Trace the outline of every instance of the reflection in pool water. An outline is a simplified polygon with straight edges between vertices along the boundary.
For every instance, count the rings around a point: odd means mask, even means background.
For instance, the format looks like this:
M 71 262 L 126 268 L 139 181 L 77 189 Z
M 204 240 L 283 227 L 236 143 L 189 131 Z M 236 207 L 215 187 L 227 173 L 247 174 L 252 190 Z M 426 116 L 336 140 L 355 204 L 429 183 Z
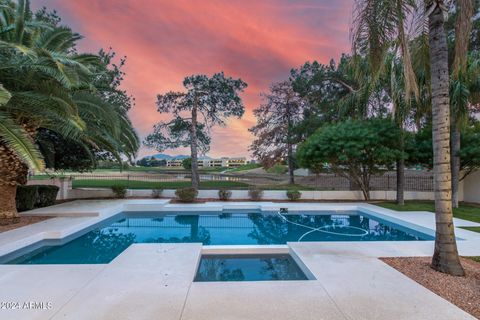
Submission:
M 373 219 L 359 212 L 337 212 L 333 214 L 292 214 L 286 215 L 289 221 L 294 222 L 301 225 L 291 224 L 275 213 L 268 214 L 254 213 L 244 214 L 234 213 L 192 215 L 167 215 L 140 213 L 130 214 L 107 226 L 89 232 L 65 244 L 57 245 L 46 245 L 9 262 L 17 264 L 84 264 L 107 263 L 111 261 L 133 243 L 179 243 L 200 242 L 206 245 L 256 245 L 283 244 L 287 242 L 304 241 L 391 241 L 430 240 L 432 237 L 401 227 Z M 316 231 L 312 232 L 312 228 L 320 228 L 324 230 L 331 231 L 335 234 Z M 363 231 L 368 234 L 364 236 L 358 236 Z M 300 225 L 310 226 L 306 228 Z M 356 228 L 344 228 L 350 226 Z
M 259 281 L 282 280 L 304 280 L 308 279 L 291 257 L 287 254 L 279 255 L 266 254 L 268 255 L 203 255 L 194 281 L 200 282 L 221 281 Z

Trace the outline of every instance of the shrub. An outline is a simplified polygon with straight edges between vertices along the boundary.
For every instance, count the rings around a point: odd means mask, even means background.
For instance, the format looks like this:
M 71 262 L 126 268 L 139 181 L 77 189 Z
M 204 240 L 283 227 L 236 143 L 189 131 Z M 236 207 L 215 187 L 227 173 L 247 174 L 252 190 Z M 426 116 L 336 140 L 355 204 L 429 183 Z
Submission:
M 181 202 L 193 202 L 196 198 L 198 194 L 198 192 L 195 188 L 190 187 L 186 188 L 176 189 L 175 194 Z
M 152 190 L 152 195 L 151 193 L 152 198 L 160 198 L 163 192 L 163 189 L 159 188 L 157 188 Z
M 17 186 L 16 197 L 16 206 L 18 211 L 24 211 L 33 209 L 35 205 L 37 197 L 38 188 L 37 187 L 39 186 L 31 185 L 27 186 L 19 185 L 21 186 Z
M 262 190 L 258 188 L 254 187 L 255 188 L 250 188 L 248 192 L 249 196 L 251 200 L 256 201 L 261 200 L 263 195 L 263 190 Z
M 218 192 L 218 196 L 220 200 L 227 201 L 231 198 L 232 194 L 233 193 L 229 190 L 224 189 L 220 189 Z
M 395 161 L 402 156 L 398 139 L 400 134 L 397 126 L 390 119 L 373 118 L 366 120 L 350 120 L 322 126 L 304 142 L 300 144 L 295 154 L 300 167 L 313 170 L 316 174 L 326 169 L 324 164 L 328 163 L 328 168 L 335 174 L 348 177 L 351 184 L 359 186 L 366 201 L 370 199 L 370 187 L 371 177 L 391 168 Z
M 126 186 L 122 185 L 112 185 L 111 187 L 112 191 L 114 194 L 116 198 L 125 198 L 127 191 L 127 190 Z
M 55 204 L 55 201 L 59 190 L 59 186 L 49 185 L 38 185 L 37 188 L 37 198 L 35 204 L 36 207 L 45 207 L 50 206 Z
M 286 193 L 287 198 L 291 201 L 296 201 L 300 199 L 301 197 L 301 192 L 297 190 L 288 190 Z

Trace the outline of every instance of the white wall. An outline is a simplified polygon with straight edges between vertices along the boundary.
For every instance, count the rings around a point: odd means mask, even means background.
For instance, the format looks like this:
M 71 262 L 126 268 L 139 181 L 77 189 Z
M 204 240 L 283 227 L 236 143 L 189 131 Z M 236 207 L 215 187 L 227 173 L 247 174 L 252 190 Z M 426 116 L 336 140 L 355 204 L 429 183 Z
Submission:
M 463 187 L 463 201 L 467 202 L 480 203 L 480 171 L 477 171 L 472 173 L 465 178 L 460 185 Z
M 302 191 L 302 199 L 307 200 L 346 200 L 363 201 L 363 194 L 359 191 Z M 81 189 L 72 189 L 68 191 L 68 199 L 103 198 L 111 197 L 114 195 L 110 189 L 104 189 L 83 188 Z M 433 192 L 405 192 L 405 200 L 434 200 Z M 287 200 L 286 191 L 276 190 L 265 190 L 262 199 L 269 200 Z M 395 200 L 396 193 L 393 191 L 371 191 L 371 200 Z M 145 190 L 129 189 L 127 192 L 127 197 L 151 197 L 152 190 Z M 218 190 L 199 190 L 198 199 L 218 199 Z M 232 190 L 232 200 L 249 199 L 248 190 Z M 171 189 L 163 190 L 162 197 L 175 198 L 175 190 Z
M 70 179 L 66 179 L 52 178 L 53 179 L 37 180 L 29 180 L 27 181 L 27 185 L 54 185 L 58 187 L 59 187 L 59 191 L 57 195 L 57 200 L 62 200 L 71 199 L 70 192 L 71 194 L 72 188 L 72 182 Z

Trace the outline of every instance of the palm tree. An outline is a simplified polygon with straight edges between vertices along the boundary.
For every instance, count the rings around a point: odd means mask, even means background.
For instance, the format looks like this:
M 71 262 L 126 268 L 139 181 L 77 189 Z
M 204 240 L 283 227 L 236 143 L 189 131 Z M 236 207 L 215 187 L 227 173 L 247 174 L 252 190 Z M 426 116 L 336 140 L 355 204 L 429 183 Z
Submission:
M 405 99 L 404 70 L 402 61 L 393 53 L 388 55 L 389 57 L 386 62 L 390 67 L 385 69 L 385 84 L 383 87 L 388 94 L 392 105 L 392 119 L 399 129 L 399 141 L 401 153 L 396 162 L 396 200 L 398 205 L 404 205 L 405 173 L 405 161 L 406 157 L 405 148 L 406 123 L 411 110 L 411 102 Z
M 376 81 L 383 81 L 383 88 L 388 94 L 393 107 L 392 116 L 401 133 L 400 144 L 403 150 L 405 146 L 405 123 L 411 107 L 412 100 L 418 100 L 420 95 L 416 76 L 413 68 L 408 36 L 405 25 L 415 6 L 415 0 L 405 0 L 403 1 L 356 1 L 354 12 L 354 21 L 352 31 L 352 42 L 355 55 L 368 55 L 370 63 L 369 70 L 373 75 L 372 79 Z M 397 161 L 397 201 L 398 205 L 404 205 L 404 186 L 405 152 L 402 150 L 402 154 Z
M 415 74 L 413 70 L 408 38 L 405 31 L 405 21 L 415 13 L 420 12 L 423 17 L 428 18 L 429 47 L 431 88 L 434 156 L 436 224 L 436 230 L 435 249 L 432 261 L 432 267 L 439 271 L 445 272 L 453 275 L 463 275 L 464 272 L 459 260 L 454 232 L 451 199 L 450 142 L 450 116 L 449 93 L 448 52 L 444 24 L 445 3 L 441 0 L 427 0 L 424 6 L 418 5 L 412 0 L 394 0 L 390 1 L 376 0 L 371 1 L 357 0 L 354 12 L 354 21 L 352 35 L 354 52 L 370 56 L 372 67 L 372 72 L 381 72 L 383 67 L 382 62 L 387 54 L 399 48 L 404 70 L 405 101 L 409 100 L 411 95 L 420 96 Z
M 455 34 L 454 57 L 452 69 L 451 98 L 451 146 L 452 150 L 451 154 L 452 174 L 452 204 L 454 208 L 458 208 L 458 194 L 460 175 L 460 158 L 459 153 L 460 151 L 461 129 L 465 127 L 468 120 L 468 108 L 471 100 L 470 93 L 470 84 L 477 82 L 478 74 L 475 69 L 477 63 L 469 64 L 469 57 L 468 50 L 470 39 L 470 34 L 472 27 L 472 19 L 474 15 L 474 1 L 470 0 L 457 0 L 457 10 L 455 22 Z
M 451 170 L 450 147 L 450 116 L 448 54 L 448 49 L 444 25 L 445 5 L 444 1 L 427 1 L 426 11 L 429 21 L 429 45 L 431 77 L 432 109 L 433 152 L 434 156 L 436 227 L 435 249 L 432 261 L 432 265 L 436 270 L 458 276 L 464 275 L 464 271 L 460 263 L 456 244 L 453 220 L 451 197 Z
M 0 8 L 0 31 L 0 81 L 3 85 L 0 90 L 0 218 L 12 218 L 17 216 L 15 201 L 16 185 L 25 183 L 29 168 L 40 172 L 46 166 L 34 141 L 37 130 L 41 128 L 56 132 L 62 136 L 98 150 L 107 150 L 120 160 L 122 153 L 132 157 L 138 148 L 138 139 L 124 110 L 107 102 L 100 91 L 93 85 L 95 80 L 106 67 L 96 55 L 78 54 L 74 51 L 75 42 L 82 37 L 68 28 L 52 25 L 32 18 L 28 1 L 19 0 L 17 4 L 8 0 L 2 0 Z

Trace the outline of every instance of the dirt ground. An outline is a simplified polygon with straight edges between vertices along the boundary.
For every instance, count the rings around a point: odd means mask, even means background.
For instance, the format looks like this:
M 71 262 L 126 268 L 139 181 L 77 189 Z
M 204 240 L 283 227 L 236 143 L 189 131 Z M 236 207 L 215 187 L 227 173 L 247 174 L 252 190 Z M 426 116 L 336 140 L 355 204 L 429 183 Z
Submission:
M 19 219 L 7 224 L 0 223 L 0 233 L 18 228 L 31 224 L 43 221 L 53 217 L 41 216 L 23 216 L 19 218 Z
M 473 261 L 472 259 L 462 257 L 461 262 L 466 274 L 465 278 L 452 276 L 436 271 L 430 267 L 431 257 L 409 257 L 407 258 L 381 258 L 381 260 L 438 295 L 449 301 L 470 314 L 480 319 L 480 262 Z

